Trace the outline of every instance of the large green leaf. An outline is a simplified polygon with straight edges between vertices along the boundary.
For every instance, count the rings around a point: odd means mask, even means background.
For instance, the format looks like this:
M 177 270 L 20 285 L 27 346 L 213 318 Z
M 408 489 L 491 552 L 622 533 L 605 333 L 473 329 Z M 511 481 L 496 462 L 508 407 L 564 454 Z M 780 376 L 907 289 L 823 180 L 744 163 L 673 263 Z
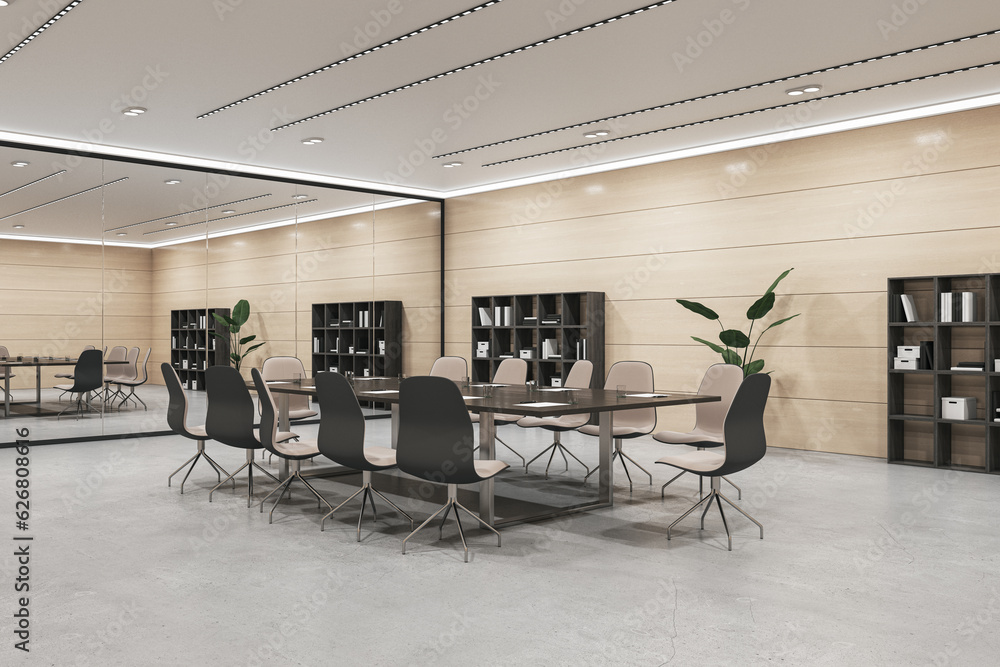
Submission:
M 724 350 L 722 347 L 712 342 L 696 337 L 692 336 L 691 338 L 709 347 L 714 351 L 721 354 Z
M 251 335 L 244 338 L 240 339 L 239 344 L 243 345 L 247 343 L 256 339 L 256 335 Z
M 763 368 L 766 362 L 762 359 L 758 359 L 753 361 L 744 368 L 745 376 L 754 374 L 759 373 Z
M 721 352 L 723 359 L 726 363 L 735 365 L 742 366 L 742 360 L 739 354 L 733 350 L 729 349 L 726 349 Z
M 234 352 L 231 353 L 230 354 L 230 359 L 237 363 L 238 364 L 242 357 Z
M 250 313 L 250 306 L 247 300 L 241 299 L 234 308 L 232 314 L 232 319 L 237 326 L 240 327 L 248 321 Z
M 226 315 L 222 315 L 213 312 L 212 315 L 215 320 L 221 324 L 227 327 L 227 328 L 234 324 L 233 319 Z
M 675 300 L 685 308 L 702 316 L 710 320 L 719 320 L 719 315 L 712 310 L 701 304 L 696 302 L 679 299 Z
M 262 342 L 254 345 L 250 347 L 244 351 L 243 356 L 244 358 L 249 355 L 249 353 L 266 344 Z
M 223 335 L 218 333 L 214 331 L 208 331 L 209 335 L 213 336 L 219 339 L 224 341 L 228 341 L 229 340 L 228 336 Z
M 757 300 L 748 310 L 746 314 L 747 318 L 751 320 L 759 319 L 765 316 L 773 307 L 775 300 L 775 296 L 774 292 L 768 292 Z
M 771 285 L 768 289 L 766 293 L 773 292 L 776 287 L 780 281 L 784 279 L 794 268 L 794 267 L 783 272 Z
M 768 330 L 786 322 L 798 316 L 802 313 L 800 313 L 776 321 L 770 324 L 765 330 L 761 332 L 761 335 Z
M 722 342 L 728 347 L 735 348 L 746 348 L 750 343 L 749 338 L 741 331 L 733 329 L 730 329 L 720 332 L 719 337 Z

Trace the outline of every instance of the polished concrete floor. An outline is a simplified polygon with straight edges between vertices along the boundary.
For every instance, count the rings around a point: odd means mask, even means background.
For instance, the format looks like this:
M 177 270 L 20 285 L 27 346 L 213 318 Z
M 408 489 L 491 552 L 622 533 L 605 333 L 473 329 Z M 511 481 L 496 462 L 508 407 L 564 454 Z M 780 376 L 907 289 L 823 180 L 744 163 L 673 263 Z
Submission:
M 362 543 L 355 542 L 357 506 L 348 507 L 320 533 L 317 505 L 300 491 L 277 509 L 273 526 L 256 508 L 246 509 L 245 485 L 206 497 L 216 477 L 200 463 L 180 495 L 177 476 L 169 489 L 165 478 L 195 450 L 194 443 L 174 436 L 35 447 L 31 452 L 31 654 L 16 652 L 10 629 L 18 564 L 10 547 L 0 556 L 2 663 L 50 665 L 695 665 L 815 664 L 822 665 L 996 665 L 1000 638 L 1000 478 L 889 465 L 879 460 L 772 448 L 761 463 L 734 479 L 744 487 L 743 507 L 765 524 L 765 539 L 735 511 L 726 513 L 734 536 L 730 553 L 717 510 L 710 511 L 703 532 L 692 515 L 666 541 L 665 527 L 697 498 L 697 481 L 682 477 L 661 501 L 659 486 L 671 476 L 668 468 L 650 465 L 656 483 L 639 483 L 632 494 L 617 467 L 615 507 L 555 520 L 505 528 L 502 549 L 486 531 L 469 530 L 471 561 L 466 565 L 453 523 L 440 541 L 432 528 L 413 538 L 405 556 L 399 550 L 409 525 L 388 511 L 363 526 Z M 8 540 L 14 536 L 14 450 L 3 449 L 0 492 L 8 498 Z M 333 503 L 355 490 L 357 476 L 315 480 L 316 487 Z M 549 442 L 542 433 L 515 430 L 506 441 L 533 455 Z M 625 445 L 639 462 L 653 462 L 666 447 L 645 438 Z M 244 453 L 209 442 L 208 451 L 230 471 L 241 464 Z M 571 435 L 564 439 L 576 451 L 593 456 L 595 440 Z M 369 443 L 384 442 L 390 424 L 383 420 L 369 423 Z M 558 484 L 582 484 L 582 468 L 556 474 Z M 420 519 L 434 509 L 397 496 Z M 258 499 L 272 486 L 259 481 Z

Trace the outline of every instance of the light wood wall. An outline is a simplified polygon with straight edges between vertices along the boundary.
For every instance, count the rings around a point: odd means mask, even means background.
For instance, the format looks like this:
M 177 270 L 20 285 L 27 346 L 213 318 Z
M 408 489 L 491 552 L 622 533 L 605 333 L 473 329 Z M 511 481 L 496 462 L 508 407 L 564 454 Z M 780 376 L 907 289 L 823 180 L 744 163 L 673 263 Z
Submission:
M 151 250 L 76 244 L 9 240 L 0 240 L 0 302 L 3 313 L 0 317 L 0 345 L 6 346 L 11 355 L 76 356 L 88 343 L 97 347 L 121 345 L 139 347 L 144 351 L 151 343 Z M 12 388 L 33 388 L 35 384 L 35 368 L 16 371 L 11 383 Z M 54 373 L 67 372 L 72 368 L 42 368 L 41 379 L 43 387 L 50 387 L 65 380 L 55 380 Z
M 715 339 L 719 327 L 681 308 L 675 298 L 698 300 L 719 312 L 727 326 L 746 328 L 745 310 L 785 268 L 795 268 L 778 289 L 778 303 L 767 321 L 802 312 L 801 316 L 767 333 L 758 349 L 774 379 L 767 415 L 769 442 L 775 446 L 876 456 L 885 456 L 886 386 L 886 278 L 900 276 L 996 271 L 1000 258 L 1000 109 L 991 108 L 528 186 L 448 200 L 446 246 L 446 353 L 470 358 L 470 298 L 478 295 L 593 290 L 607 293 L 607 362 L 637 358 L 654 364 L 658 389 L 696 390 L 705 368 L 720 359 L 689 336 Z M 693 408 L 660 410 L 658 429 L 686 430 L 693 426 Z
M 243 297 L 251 303 L 251 318 L 245 328 L 267 344 L 253 353 L 246 368 L 257 367 L 269 356 L 297 355 L 311 372 L 311 308 L 314 303 L 374 300 L 401 300 L 404 305 L 403 353 L 405 373 L 422 373 L 439 353 L 440 327 L 440 216 L 438 204 L 423 203 L 160 248 L 152 250 L 154 369 L 169 358 L 169 311 L 182 308 L 231 307 Z

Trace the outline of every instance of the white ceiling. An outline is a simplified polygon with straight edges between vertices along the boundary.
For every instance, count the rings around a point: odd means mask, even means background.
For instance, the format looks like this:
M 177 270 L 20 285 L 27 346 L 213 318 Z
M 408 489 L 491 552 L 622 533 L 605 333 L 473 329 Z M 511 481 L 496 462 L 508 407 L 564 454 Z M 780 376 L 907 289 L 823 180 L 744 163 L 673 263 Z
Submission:
M 1000 60 L 1000 33 L 925 49 L 938 43 L 1000 30 L 1000 3 L 977 0 L 677 0 L 423 83 L 418 82 L 645 7 L 643 0 L 503 0 L 207 117 L 203 114 L 478 6 L 475 0 L 370 0 L 254 2 L 250 0 L 180 0 L 140 3 L 124 0 L 84 0 L 0 65 L 1 139 L 109 153 L 146 150 L 148 157 L 216 160 L 238 170 L 284 170 L 308 178 L 441 197 L 589 168 L 607 168 L 742 139 L 777 138 L 782 130 L 814 128 L 957 101 L 971 101 L 1000 93 L 1000 69 L 983 66 Z M 64 7 L 69 0 L 15 0 L 0 10 L 4 46 L 11 48 Z M 140 200 L 123 220 L 156 218 L 163 174 L 156 172 L 108 187 Z M 27 171 L 9 169 L 13 148 L 0 153 L 0 194 L 29 181 Z M 17 196 L 0 197 L 0 233 L 8 234 L 7 219 Z M 810 82 L 822 85 L 821 92 L 792 99 L 784 91 Z M 330 205 L 332 211 L 371 201 L 371 195 L 352 194 Z M 149 108 L 141 117 L 124 117 L 119 110 L 132 104 Z M 587 139 L 582 134 L 597 127 L 611 132 L 606 138 Z M 321 145 L 303 146 L 308 137 L 324 137 Z M 45 195 L 61 192 L 54 177 Z M 464 162 L 457 168 L 442 168 L 449 159 Z

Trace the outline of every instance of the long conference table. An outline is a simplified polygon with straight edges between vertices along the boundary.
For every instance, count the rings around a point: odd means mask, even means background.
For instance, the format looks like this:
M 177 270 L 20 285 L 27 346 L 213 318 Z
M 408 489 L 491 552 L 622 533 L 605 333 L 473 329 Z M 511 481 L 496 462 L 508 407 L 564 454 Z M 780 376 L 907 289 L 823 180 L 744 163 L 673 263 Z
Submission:
M 11 413 L 11 404 L 10 381 L 11 373 L 14 369 L 34 367 L 36 376 L 36 394 L 35 403 L 41 406 L 41 367 L 62 366 L 75 366 L 78 360 L 74 358 L 61 357 L 43 357 L 25 356 L 23 357 L 8 357 L 0 358 L 0 368 L 6 369 L 4 380 L 4 411 L 3 415 L 5 419 L 9 418 Z M 124 360 L 106 361 L 104 365 L 112 365 L 129 363 Z
M 614 411 L 675 406 L 722 400 L 719 396 L 701 395 L 684 392 L 626 392 L 626 396 L 618 396 L 615 390 L 541 388 L 530 390 L 524 385 L 472 384 L 461 388 L 468 410 L 479 414 L 479 459 L 494 459 L 496 428 L 493 416 L 498 413 L 542 417 L 587 413 L 595 413 L 599 426 L 599 452 L 596 500 L 565 507 L 539 508 L 538 503 L 527 504 L 534 509 L 528 513 L 496 519 L 495 477 L 479 483 L 479 513 L 483 520 L 494 526 L 548 518 L 613 506 L 612 428 Z M 397 378 L 355 378 L 353 387 L 359 400 L 390 404 L 392 412 L 392 448 L 396 447 L 399 423 L 398 416 L 399 382 Z M 279 430 L 290 431 L 288 397 L 294 394 L 316 396 L 314 379 L 305 379 L 268 381 L 269 388 L 276 398 L 279 411 Z M 282 479 L 288 475 L 287 461 L 282 460 Z

